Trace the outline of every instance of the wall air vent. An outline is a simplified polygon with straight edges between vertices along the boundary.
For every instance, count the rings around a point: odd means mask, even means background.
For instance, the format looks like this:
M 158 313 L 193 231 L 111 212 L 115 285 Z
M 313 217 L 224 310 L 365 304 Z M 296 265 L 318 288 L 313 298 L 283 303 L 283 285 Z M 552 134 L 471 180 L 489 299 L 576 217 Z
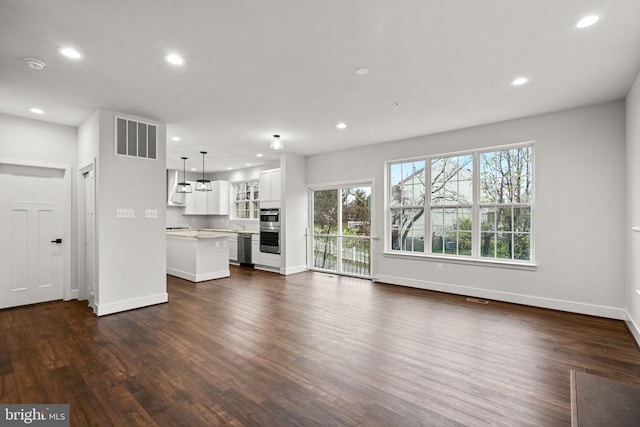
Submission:
M 135 121 L 126 118 L 116 117 L 116 139 L 115 143 L 117 155 L 136 157 L 150 159 L 157 159 L 157 126 L 152 124 Z

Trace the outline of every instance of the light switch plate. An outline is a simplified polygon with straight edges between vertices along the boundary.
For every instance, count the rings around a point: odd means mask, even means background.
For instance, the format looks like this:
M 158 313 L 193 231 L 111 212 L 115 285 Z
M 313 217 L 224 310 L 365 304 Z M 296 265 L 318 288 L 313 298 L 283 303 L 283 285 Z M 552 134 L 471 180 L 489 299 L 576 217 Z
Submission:
M 116 209 L 116 216 L 117 218 L 128 219 L 134 218 L 134 210 L 132 209 Z
M 153 218 L 157 219 L 158 217 L 158 210 L 156 209 L 145 209 L 145 218 Z

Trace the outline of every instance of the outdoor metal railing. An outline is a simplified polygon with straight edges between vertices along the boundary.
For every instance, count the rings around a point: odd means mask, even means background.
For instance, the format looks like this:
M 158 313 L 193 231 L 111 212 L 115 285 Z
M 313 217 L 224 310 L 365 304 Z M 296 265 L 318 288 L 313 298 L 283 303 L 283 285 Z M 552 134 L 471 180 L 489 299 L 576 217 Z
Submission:
M 371 258 L 373 242 L 378 238 L 371 236 L 312 234 L 307 236 L 312 237 L 312 268 L 324 271 L 330 271 L 342 274 L 360 277 L 371 278 L 373 275 L 372 271 Z

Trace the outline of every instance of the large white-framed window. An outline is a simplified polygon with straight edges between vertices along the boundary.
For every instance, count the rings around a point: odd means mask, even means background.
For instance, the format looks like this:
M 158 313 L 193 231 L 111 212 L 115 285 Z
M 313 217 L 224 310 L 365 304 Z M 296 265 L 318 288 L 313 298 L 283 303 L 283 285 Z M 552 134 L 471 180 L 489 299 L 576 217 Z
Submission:
M 518 264 L 533 264 L 533 142 L 463 152 L 422 157 L 386 162 L 387 205 L 387 220 L 385 224 L 385 253 L 407 254 L 475 261 L 491 261 Z
M 244 219 L 251 220 L 259 220 L 259 180 L 249 181 L 233 183 L 233 198 L 234 214 L 233 219 L 240 220 Z

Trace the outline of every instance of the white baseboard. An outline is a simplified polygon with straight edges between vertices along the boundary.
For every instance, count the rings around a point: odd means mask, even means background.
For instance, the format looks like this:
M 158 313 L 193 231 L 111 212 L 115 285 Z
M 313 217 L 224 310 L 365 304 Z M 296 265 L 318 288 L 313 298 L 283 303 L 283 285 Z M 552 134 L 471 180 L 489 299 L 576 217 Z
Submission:
M 96 315 L 101 316 L 138 308 L 168 302 L 168 294 L 166 293 L 151 295 L 143 297 L 126 300 L 105 304 L 96 304 Z
M 609 318 L 620 320 L 625 320 L 626 311 L 622 308 L 613 307 L 562 300 L 542 297 L 491 290 L 429 281 L 425 281 L 386 275 L 378 275 L 375 281 L 386 283 L 455 294 L 532 306 L 590 315 Z
M 64 301 L 77 300 L 79 300 L 79 290 L 77 289 L 72 289 L 74 290 L 70 290 L 68 298 L 64 298 Z
M 191 273 L 171 268 L 167 268 L 166 273 L 170 275 L 178 277 L 194 282 L 198 282 L 215 279 L 222 278 L 230 276 L 230 271 L 229 269 L 212 272 L 196 274 Z
M 308 270 L 306 265 L 300 265 L 298 266 L 286 268 L 281 268 L 279 272 L 283 275 L 288 275 L 300 273 Z
M 275 267 L 264 265 L 260 264 L 262 265 L 255 264 L 254 267 L 257 270 L 267 271 L 269 272 L 280 273 L 280 269 L 279 267 Z
M 627 311 L 625 311 L 625 322 L 627 325 L 632 334 L 632 335 L 635 340 L 638 347 L 640 347 L 640 329 L 637 324 Z

